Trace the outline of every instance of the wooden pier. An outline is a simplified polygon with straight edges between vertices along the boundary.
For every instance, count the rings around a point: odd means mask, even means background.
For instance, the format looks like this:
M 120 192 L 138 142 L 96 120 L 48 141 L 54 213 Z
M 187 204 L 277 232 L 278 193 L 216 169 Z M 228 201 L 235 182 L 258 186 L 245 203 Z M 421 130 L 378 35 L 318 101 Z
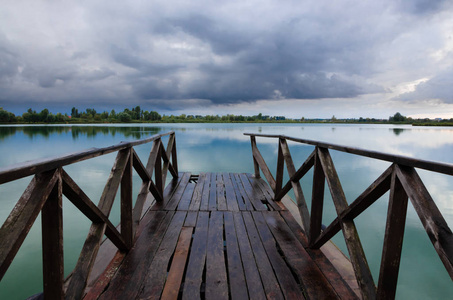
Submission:
M 178 173 L 175 133 L 171 132 L 141 140 L 99 149 L 95 149 L 0 170 L 0 184 L 33 175 L 33 179 L 0 230 L 0 280 L 4 275 L 40 212 L 42 220 L 44 299 L 310 299 L 393 299 L 395 295 L 408 198 L 414 207 L 448 273 L 453 277 L 453 234 L 414 169 L 420 168 L 453 176 L 453 166 L 345 147 L 281 136 L 250 135 L 255 174 L 219 173 Z M 328 148 L 391 162 L 390 167 L 352 203 L 348 206 Z M 388 217 L 378 286 L 374 284 L 353 220 L 390 189 Z M 63 277 L 62 199 L 63 195 L 93 222 L 76 266 L 67 279 Z M 99 202 L 95 204 L 64 170 L 64 166 L 116 151 L 117 156 Z M 275 178 L 257 148 L 256 137 L 277 138 L 279 146 Z M 296 171 L 286 140 L 314 145 L 314 151 Z M 339 216 L 329 225 L 321 230 L 325 182 L 330 192 Z M 299 181 L 313 167 L 312 210 L 307 207 Z M 121 186 L 121 227 L 113 225 L 108 218 L 116 195 Z M 343 231 L 351 262 L 329 241 L 339 231 Z M 153 142 L 146 166 L 132 147 Z M 132 202 L 132 174 L 134 170 L 143 179 L 137 199 Z M 283 173 L 285 164 L 290 180 L 283 185 Z M 290 189 L 294 189 L 295 203 L 285 195 Z M 169 136 L 166 148 L 161 138 Z M 172 179 L 166 180 L 167 173 L 171 173 Z

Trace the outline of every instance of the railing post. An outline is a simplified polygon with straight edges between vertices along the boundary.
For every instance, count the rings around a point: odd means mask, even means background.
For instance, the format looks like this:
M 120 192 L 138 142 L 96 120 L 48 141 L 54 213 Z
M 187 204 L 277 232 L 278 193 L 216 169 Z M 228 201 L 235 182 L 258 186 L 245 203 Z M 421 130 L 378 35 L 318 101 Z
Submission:
M 63 289 L 64 275 L 63 244 L 63 228 L 62 205 L 62 190 L 61 167 L 58 170 L 58 178 L 53 188 L 42 209 L 41 217 L 42 219 L 42 239 L 43 271 L 43 291 L 45 299 L 64 299 L 64 293 Z
M 274 195 L 276 195 L 281 191 L 282 187 L 283 178 L 284 164 L 284 158 L 281 144 L 279 139 L 278 148 L 277 168 L 276 173 L 276 186 L 274 191 Z
M 392 176 L 389 202 L 388 209 L 386 226 L 381 263 L 378 286 L 378 299 L 393 299 L 395 298 L 400 261 L 404 235 L 404 231 L 407 211 L 408 197 L 394 170 Z
M 172 156 L 172 165 L 177 175 L 178 173 L 177 155 L 176 146 L 176 142 L 175 133 L 173 133 L 169 136 L 172 138 L 173 138 L 173 145 L 171 154 Z
M 133 158 L 133 154 L 132 147 L 128 148 L 129 154 L 129 158 L 124 171 L 121 181 L 121 234 L 123 238 L 125 243 L 129 249 L 132 247 L 134 237 L 134 233 L 132 215 L 133 206 L 132 203 L 132 174 Z
M 156 160 L 154 170 L 155 178 L 155 182 L 158 192 L 159 190 L 160 195 L 163 195 L 163 184 L 162 161 L 162 151 L 164 151 L 163 146 L 161 139 L 155 141 L 159 143 L 159 148 L 157 152 Z
M 310 223 L 309 242 L 310 246 L 312 246 L 321 233 L 322 219 L 323 206 L 325 183 L 325 176 L 319 157 L 319 148 L 315 147 L 314 166 L 313 182 L 312 195 L 311 212 Z
M 255 178 L 260 178 L 260 172 L 259 165 L 253 153 L 253 149 L 257 148 L 256 147 L 256 140 L 255 136 L 251 135 L 250 137 L 251 139 L 252 153 L 254 165 L 254 174 Z

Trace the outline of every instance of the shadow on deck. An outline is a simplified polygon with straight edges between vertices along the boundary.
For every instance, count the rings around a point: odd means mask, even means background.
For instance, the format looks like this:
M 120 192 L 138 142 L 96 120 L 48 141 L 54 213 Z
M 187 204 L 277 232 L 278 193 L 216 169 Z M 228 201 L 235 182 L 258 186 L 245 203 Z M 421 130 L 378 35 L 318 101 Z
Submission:
M 273 202 L 273 192 L 266 182 L 249 174 L 217 173 L 203 173 L 198 176 L 182 172 L 178 179 L 173 179 L 164 191 L 164 202 L 155 202 L 144 215 L 137 232 L 136 242 L 127 255 L 118 252 L 106 270 L 88 285 L 85 299 L 247 299 L 296 299 L 309 298 L 314 299 L 353 298 L 357 296 L 321 251 L 309 249 L 305 234 L 283 202 Z

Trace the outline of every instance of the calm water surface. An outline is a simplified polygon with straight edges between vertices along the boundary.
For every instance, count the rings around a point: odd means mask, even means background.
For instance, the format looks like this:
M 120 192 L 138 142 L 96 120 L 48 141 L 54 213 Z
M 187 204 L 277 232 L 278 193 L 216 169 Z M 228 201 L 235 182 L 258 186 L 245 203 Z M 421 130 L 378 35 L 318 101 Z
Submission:
M 279 134 L 334 143 L 430 160 L 453 163 L 453 128 L 441 128 L 382 125 L 278 124 L 143 124 L 127 126 L 0 126 L 0 168 L 26 161 L 68 153 L 94 147 L 104 147 L 127 140 L 133 140 L 172 130 L 176 131 L 179 170 L 195 173 L 213 171 L 242 172 L 253 173 L 253 167 L 249 137 L 243 136 L 244 132 Z M 453 284 L 431 244 L 411 204 L 409 204 L 397 295 L 398 299 L 449 299 L 453 294 Z M 41 242 L 40 217 L 36 222 L 11 266 L 0 284 L 0 299 L 23 299 L 42 290 Z M 332 151 L 332 156 L 349 204 L 359 195 L 388 167 L 388 163 Z M 355 221 L 375 281 L 377 281 L 381 256 L 388 201 L 388 192 Z M 64 168 L 95 203 L 99 200 L 116 154 L 110 154 Z M 64 203 L 64 255 L 66 276 L 74 267 L 91 223 L 65 198 Z M 420 175 L 451 228 L 453 223 L 453 177 L 419 170 Z M 31 179 L 30 177 L 0 186 L 0 223 L 4 222 Z M 257 138 L 258 146 L 272 171 L 276 169 L 277 141 L 273 139 Z M 313 150 L 313 147 L 289 142 L 289 146 L 297 168 Z M 326 191 L 323 223 L 327 225 L 335 218 L 336 212 Z M 305 198 L 310 202 L 311 196 L 312 172 L 302 179 Z M 145 163 L 151 145 L 143 145 L 135 149 Z M 119 202 L 117 198 L 110 218 L 114 224 L 119 222 Z M 341 232 L 333 240 L 347 254 Z M 140 179 L 134 174 L 135 197 L 140 186 Z

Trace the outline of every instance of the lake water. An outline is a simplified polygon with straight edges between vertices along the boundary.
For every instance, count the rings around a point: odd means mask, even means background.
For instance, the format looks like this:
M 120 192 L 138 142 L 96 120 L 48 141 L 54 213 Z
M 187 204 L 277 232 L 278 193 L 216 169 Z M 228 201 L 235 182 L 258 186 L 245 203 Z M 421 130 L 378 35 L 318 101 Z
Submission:
M 254 173 L 249 136 L 243 136 L 243 132 L 278 134 L 333 143 L 435 161 L 453 163 L 453 128 L 380 125 L 280 124 L 133 124 L 135 125 L 89 126 L 0 126 L 0 168 L 29 160 L 54 156 L 94 147 L 104 147 L 127 140 L 133 140 L 172 130 L 176 132 L 179 170 L 197 174 L 201 172 L 241 172 Z M 419 220 L 411 204 L 409 203 L 397 294 L 398 299 L 447 299 L 453 295 L 453 285 Z M 0 299 L 23 299 L 42 290 L 41 241 L 41 226 L 39 216 L 11 266 L 0 284 Z M 349 204 L 368 187 L 390 164 L 384 162 L 338 152 L 330 151 Z M 355 220 L 362 243 L 374 278 L 377 283 L 381 256 L 388 201 L 388 192 Z M 94 202 L 98 202 L 116 154 L 110 154 L 64 168 Z M 64 211 L 64 258 L 66 275 L 73 269 L 91 224 L 66 198 L 63 203 Z M 453 177 L 425 171 L 418 171 L 451 229 L 453 222 Z M 4 222 L 32 178 L 29 177 L 0 186 L 0 223 Z M 277 159 L 277 139 L 257 138 L 258 146 L 270 169 L 275 172 Z M 289 146 L 297 169 L 313 150 L 312 146 L 302 145 L 289 142 Z M 328 192 L 326 192 L 323 223 L 327 225 L 337 216 Z M 301 180 L 305 197 L 310 207 L 312 176 L 312 171 Z M 146 162 L 151 144 L 135 148 L 142 160 Z M 114 224 L 119 222 L 119 202 L 117 198 L 110 218 Z M 333 240 L 347 254 L 341 232 Z M 134 174 L 135 197 L 140 187 L 140 179 Z

